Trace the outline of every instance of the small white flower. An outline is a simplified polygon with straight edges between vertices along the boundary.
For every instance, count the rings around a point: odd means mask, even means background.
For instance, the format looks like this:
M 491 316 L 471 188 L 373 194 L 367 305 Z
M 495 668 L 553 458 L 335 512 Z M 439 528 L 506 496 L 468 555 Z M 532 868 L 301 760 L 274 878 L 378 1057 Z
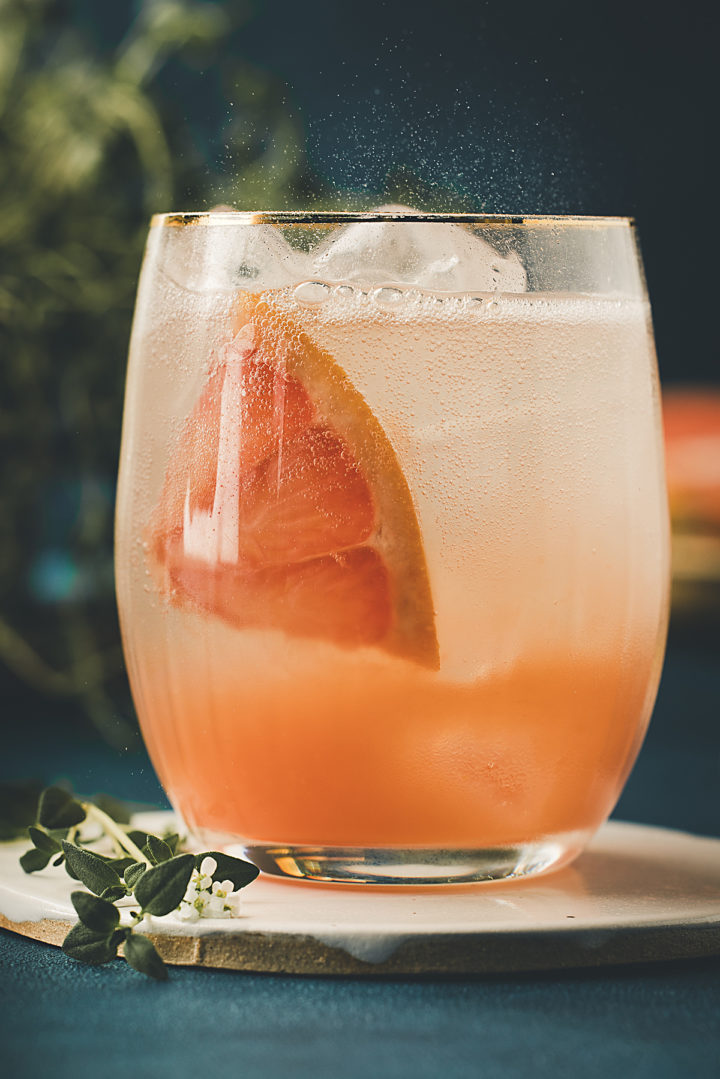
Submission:
M 225 901 L 226 906 L 225 908 L 228 912 L 228 917 L 238 917 L 240 914 L 241 896 L 238 890 L 227 897 Z
M 210 856 L 203 859 L 199 870 L 193 870 L 185 895 L 178 908 L 177 914 L 183 921 L 194 922 L 202 918 L 215 918 L 222 919 L 238 916 L 240 897 L 231 880 L 213 881 L 212 874 L 217 870 L 217 862 Z
M 200 918 L 209 916 L 210 897 L 205 893 L 199 892 L 191 904 L 196 911 Z
M 188 922 L 194 922 L 198 920 L 200 916 L 199 913 L 191 903 L 183 901 L 178 909 L 178 915 L 181 920 Z
M 218 896 L 224 899 L 233 892 L 233 882 L 229 880 L 226 880 L 222 882 L 214 881 L 212 887 L 212 892 L 213 896 Z
M 230 912 L 227 908 L 226 898 L 218 896 L 211 896 L 207 905 L 207 917 L 216 918 L 227 918 Z
M 197 869 L 193 871 L 193 877 L 196 881 L 195 887 L 199 891 L 211 889 L 213 882 L 213 875 L 217 868 L 217 862 L 211 857 L 205 857 L 202 862 L 198 873 Z

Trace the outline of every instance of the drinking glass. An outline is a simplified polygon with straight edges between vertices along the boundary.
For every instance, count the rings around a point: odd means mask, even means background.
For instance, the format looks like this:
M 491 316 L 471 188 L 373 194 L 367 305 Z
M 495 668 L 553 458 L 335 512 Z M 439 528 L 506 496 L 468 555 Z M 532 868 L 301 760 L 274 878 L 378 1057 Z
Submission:
M 148 750 L 173 807 L 197 841 L 242 852 L 267 873 L 317 880 L 417 885 L 520 877 L 568 864 L 610 813 L 638 751 L 656 694 L 665 642 L 668 595 L 668 528 L 657 380 L 649 310 L 633 223 L 624 218 L 431 215 L 399 210 L 354 214 L 220 212 L 160 215 L 152 220 L 131 341 L 117 509 L 117 585 L 125 653 L 136 706 Z

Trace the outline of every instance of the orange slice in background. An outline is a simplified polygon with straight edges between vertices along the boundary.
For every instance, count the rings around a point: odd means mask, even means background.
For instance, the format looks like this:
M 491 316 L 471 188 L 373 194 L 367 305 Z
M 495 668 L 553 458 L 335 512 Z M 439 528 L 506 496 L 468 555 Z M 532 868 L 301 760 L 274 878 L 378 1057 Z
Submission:
M 699 528 L 706 531 L 720 531 L 720 390 L 712 387 L 673 387 L 663 391 L 663 414 L 668 491 L 674 526 Z
M 234 316 L 235 336 L 216 361 L 170 461 L 161 497 L 150 523 L 150 545 L 163 590 L 174 605 L 200 609 L 236 627 L 272 628 L 300 637 L 325 639 L 344 647 L 374 646 L 436 670 L 440 666 L 432 600 L 421 536 L 409 488 L 391 444 L 369 406 L 328 352 L 318 347 L 283 308 L 276 293 L 241 295 Z
M 716 622 L 720 613 L 720 391 L 715 387 L 674 386 L 662 391 L 667 483 L 672 524 L 672 568 L 673 580 L 672 610 L 675 621 L 684 613 L 694 616 L 702 614 Z

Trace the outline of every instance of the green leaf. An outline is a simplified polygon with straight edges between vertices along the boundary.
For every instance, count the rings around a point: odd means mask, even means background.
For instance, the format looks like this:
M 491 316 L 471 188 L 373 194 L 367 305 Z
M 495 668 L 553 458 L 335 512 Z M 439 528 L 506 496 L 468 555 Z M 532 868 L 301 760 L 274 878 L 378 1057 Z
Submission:
M 128 963 L 136 970 L 158 980 L 167 980 L 168 976 L 166 967 L 149 938 L 141 934 L 133 933 L 127 937 L 124 946 L 124 955 Z
M 44 869 L 50 860 L 51 855 L 47 852 L 32 848 L 23 854 L 19 860 L 24 872 L 28 874 L 34 872 Z
M 43 787 L 38 781 L 25 781 L 4 783 L 0 784 L 0 841 L 26 837 L 28 827 L 36 820 L 38 800 Z
M 210 851 L 195 856 L 195 868 L 199 869 L 205 857 L 212 857 L 217 862 L 217 868 L 213 875 L 213 881 L 231 880 L 235 890 L 241 889 L 254 881 L 259 874 L 259 870 L 252 863 L 226 854 L 222 852 Z
M 88 928 L 106 937 L 116 929 L 119 921 L 119 913 L 113 903 L 83 891 L 76 891 L 71 894 L 71 900 L 81 922 Z
M 184 854 L 146 870 L 135 886 L 134 893 L 143 910 L 147 913 L 160 916 L 166 915 L 178 907 L 185 894 L 194 866 L 194 855 Z
M 65 854 L 63 853 L 62 857 L 64 861 L 66 873 L 75 881 L 80 881 L 79 875 L 75 872 L 73 870 L 65 857 Z
M 107 888 L 120 886 L 120 878 L 113 868 L 94 854 L 71 843 L 64 841 L 62 847 L 66 857 L 67 865 L 72 874 L 93 892 L 99 896 Z
M 152 834 L 148 834 L 146 843 L 143 849 L 143 853 L 156 865 L 169 860 L 173 857 L 173 853 L 170 847 L 163 840 Z
M 131 830 L 127 832 L 128 838 L 138 847 L 141 849 L 146 844 L 148 833 L 144 831 L 136 830 Z
M 63 839 L 66 839 L 68 834 L 69 830 L 68 828 L 62 828 L 60 829 L 48 829 L 48 834 L 60 845 Z
M 128 895 L 128 890 L 122 882 L 116 886 L 111 886 L 103 890 L 99 897 L 114 903 Z
M 38 809 L 38 822 L 47 829 L 69 828 L 82 822 L 86 818 L 86 813 L 81 804 L 77 801 L 66 791 L 57 787 L 49 787 L 41 793 Z
M 63 941 L 62 950 L 69 956 L 79 961 L 93 965 L 99 965 L 109 961 L 117 955 L 117 945 L 114 939 L 114 934 L 99 933 L 78 922 L 70 931 Z
M 176 833 L 165 833 L 162 838 L 165 843 L 170 849 L 173 855 L 177 853 L 180 836 Z
M 122 876 L 127 868 L 131 865 L 136 864 L 135 859 L 129 856 L 111 859 L 108 864 L 117 872 L 119 876 Z
M 121 877 L 126 867 L 134 863 L 135 859 L 128 855 L 120 857 L 116 855 L 106 855 L 94 850 L 95 856 L 114 869 Z
M 154 857 L 150 848 L 147 843 L 141 848 L 142 853 L 148 860 L 151 864 L 153 866 L 157 865 L 158 863 Z
M 132 865 L 128 866 L 124 872 L 124 879 L 127 886 L 133 889 L 146 870 L 145 864 L 134 862 Z
M 65 856 L 62 852 L 52 863 L 53 867 L 58 867 L 62 865 L 65 861 Z
M 60 843 L 45 831 L 34 826 L 30 826 L 28 829 L 29 836 L 36 848 L 49 854 L 59 853 L 61 849 Z
M 122 824 L 129 824 L 131 819 L 131 811 L 127 803 L 104 793 L 101 793 L 93 796 L 91 800 L 98 808 L 109 816 L 116 822 Z

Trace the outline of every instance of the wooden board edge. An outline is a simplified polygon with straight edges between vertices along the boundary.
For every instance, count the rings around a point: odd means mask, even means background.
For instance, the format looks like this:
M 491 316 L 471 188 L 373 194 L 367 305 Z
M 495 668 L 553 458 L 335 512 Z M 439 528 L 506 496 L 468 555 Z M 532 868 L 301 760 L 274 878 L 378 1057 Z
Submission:
M 65 937 L 74 923 L 59 920 L 44 918 L 37 921 L 27 921 L 17 922 L 13 921 L 0 912 L 0 927 L 11 931 L 28 938 L 60 947 Z
M 720 927 L 717 923 L 687 926 L 646 927 L 603 933 L 593 930 L 571 930 L 553 933 L 491 934 L 469 938 L 463 935 L 439 935 L 403 941 L 392 955 L 380 963 L 367 962 L 307 935 L 251 933 L 235 934 L 223 933 L 194 936 L 152 935 L 152 939 L 164 961 L 170 965 L 264 973 L 325 976 L 357 976 L 368 977 L 473 975 L 553 971 L 720 956 Z M 0 927 L 41 942 L 60 947 L 72 924 L 50 919 L 15 923 L 0 913 Z

